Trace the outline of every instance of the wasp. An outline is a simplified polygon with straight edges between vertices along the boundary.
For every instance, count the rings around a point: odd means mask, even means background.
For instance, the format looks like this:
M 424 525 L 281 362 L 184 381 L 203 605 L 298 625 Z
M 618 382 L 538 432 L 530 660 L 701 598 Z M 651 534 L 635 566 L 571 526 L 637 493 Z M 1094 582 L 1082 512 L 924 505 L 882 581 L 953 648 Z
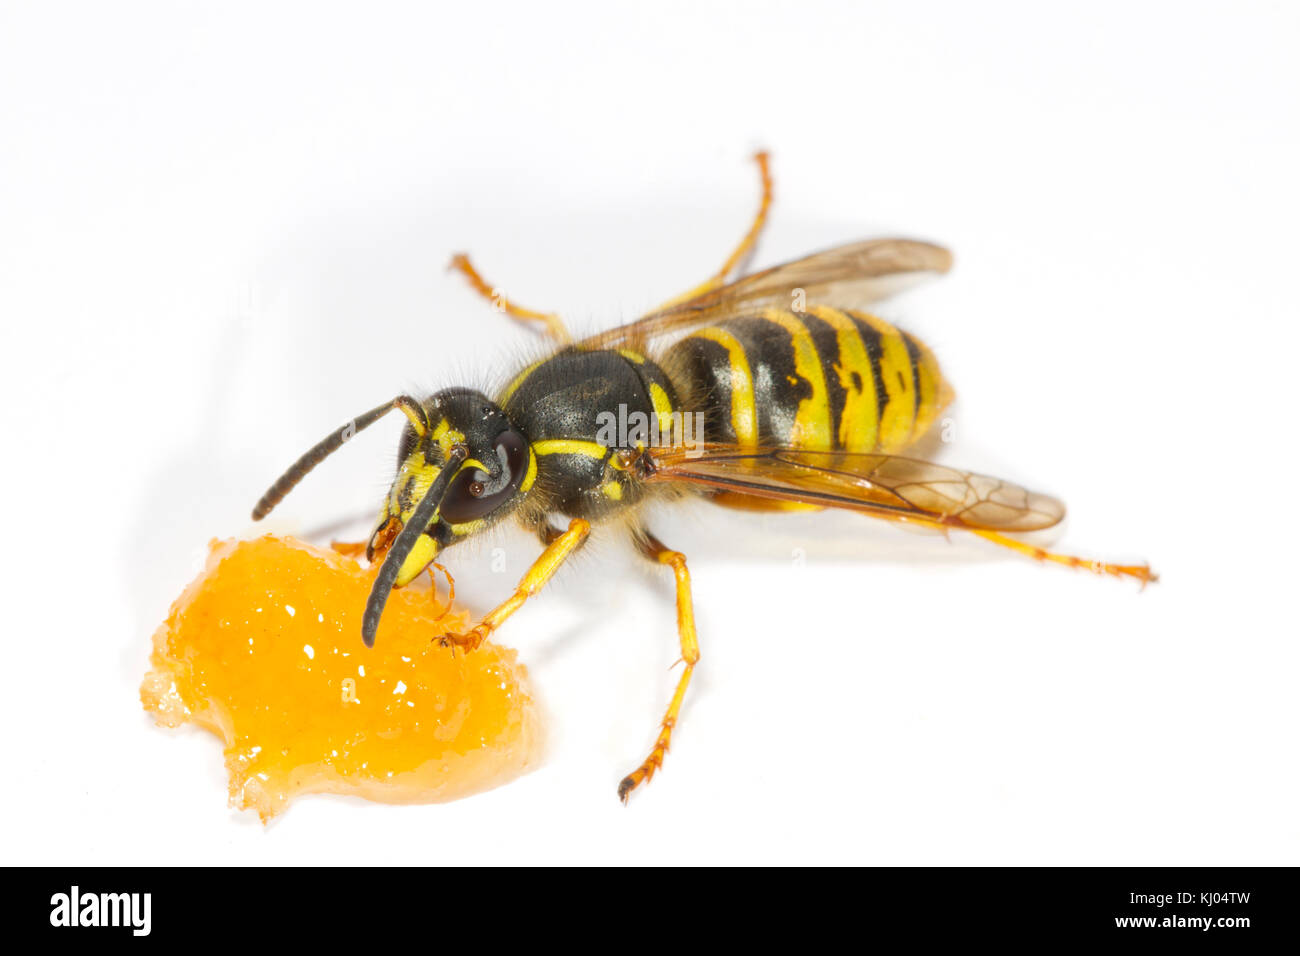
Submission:
M 532 326 L 554 343 L 549 355 L 522 368 L 498 395 L 458 386 L 421 398 L 401 394 L 346 423 L 305 453 L 269 489 L 252 511 L 255 521 L 266 516 L 305 475 L 353 435 L 396 409 L 404 416 L 395 477 L 364 551 L 371 563 L 383 556 L 363 616 L 362 639 L 372 647 L 390 591 L 413 581 L 449 548 L 511 516 L 538 535 L 544 547 L 510 596 L 465 633 L 440 635 L 443 643 L 473 651 L 540 590 L 600 523 L 623 517 L 638 551 L 673 573 L 682 671 L 648 757 L 617 786 L 622 800 L 662 767 L 699 654 L 687 557 L 658 539 L 639 516 L 644 502 L 696 493 L 722 506 L 761 511 L 835 508 L 944 531 L 960 529 L 1035 559 L 1146 582 L 1155 580 L 1149 566 L 1108 564 L 1048 551 L 1011 536 L 1052 527 L 1065 517 L 1061 501 L 1006 482 L 902 454 L 932 429 L 954 394 L 931 349 L 865 308 L 914 280 L 948 272 L 953 258 L 942 246 L 904 238 L 859 241 L 727 281 L 751 253 L 767 220 L 773 194 L 768 154 L 758 153 L 762 197 L 753 223 L 721 268 L 698 286 L 634 321 L 575 342 L 559 315 L 522 308 L 490 286 L 464 254 L 451 263 L 497 310 Z

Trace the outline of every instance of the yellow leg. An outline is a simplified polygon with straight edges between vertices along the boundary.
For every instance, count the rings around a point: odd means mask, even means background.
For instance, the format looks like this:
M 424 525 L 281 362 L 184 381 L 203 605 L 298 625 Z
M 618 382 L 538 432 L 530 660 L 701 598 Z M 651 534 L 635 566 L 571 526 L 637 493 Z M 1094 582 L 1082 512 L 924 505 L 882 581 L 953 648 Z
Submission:
M 560 566 L 585 540 L 590 530 L 589 522 L 576 517 L 571 521 L 567 530 L 561 534 L 547 547 L 521 579 L 513 595 L 486 615 L 481 621 L 465 634 L 448 634 L 441 636 L 442 643 L 474 650 L 507 619 L 546 584 Z
M 664 308 L 696 297 L 721 286 L 729 275 L 753 249 L 766 222 L 772 199 L 772 180 L 769 168 L 769 155 L 764 150 L 753 156 L 759 167 L 761 183 L 761 193 L 760 206 L 749 230 L 718 272 L 691 290 L 662 304 L 659 308 Z
M 453 610 L 455 595 L 455 584 L 454 579 L 447 568 L 433 561 L 427 568 L 431 583 L 431 598 L 434 604 L 440 611 L 438 622 L 446 617 Z M 441 571 L 447 581 L 449 593 L 446 605 L 439 603 L 437 595 L 438 591 L 436 571 Z
M 459 271 L 465 276 L 474 290 L 491 302 L 493 308 L 523 322 L 530 323 L 542 323 L 546 333 L 561 344 L 568 344 L 572 339 L 560 316 L 553 313 L 544 313 L 521 307 L 508 300 L 500 290 L 493 287 L 483 279 L 465 254 L 456 254 L 452 259 L 449 268 Z
M 1136 565 L 1132 566 L 1112 564 L 1048 551 L 993 531 L 971 530 L 975 535 L 1034 559 L 1060 564 L 1071 568 L 1091 570 L 1096 573 L 1120 577 L 1130 577 L 1140 581 L 1143 587 L 1148 583 L 1159 580 L 1148 565 Z
M 676 586 L 677 624 L 684 669 L 662 722 L 660 732 L 650 754 L 640 766 L 620 782 L 618 789 L 618 797 L 626 803 L 630 794 L 636 787 L 652 778 L 655 772 L 662 768 L 664 756 L 669 749 L 672 731 L 676 725 L 683 700 L 695 666 L 700 657 L 694 620 L 690 578 L 684 555 L 668 548 L 652 536 L 647 534 L 644 549 L 650 558 L 673 569 Z

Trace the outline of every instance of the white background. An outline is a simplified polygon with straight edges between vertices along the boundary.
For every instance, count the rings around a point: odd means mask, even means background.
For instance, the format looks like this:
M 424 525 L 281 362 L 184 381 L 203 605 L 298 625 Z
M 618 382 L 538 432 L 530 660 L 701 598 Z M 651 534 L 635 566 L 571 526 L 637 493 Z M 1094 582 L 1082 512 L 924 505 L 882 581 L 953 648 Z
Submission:
M 1200 864 L 1300 863 L 1294 466 L 1298 130 L 1297 13 L 1293 4 L 1089 3 L 1074 10 L 1039 4 L 532 4 L 470 12 L 467 5 L 4 4 L 0 17 L 0 314 L 3 331 L 5 558 L 3 860 L 34 863 L 252 863 L 741 862 Z M 1028 563 L 977 541 L 918 536 L 856 517 L 755 518 L 700 506 L 655 520 L 661 536 L 691 557 L 703 656 L 666 771 L 624 809 L 614 787 L 645 754 L 676 675 L 671 582 L 641 569 L 616 537 L 600 541 L 499 635 L 525 657 L 549 716 L 550 750 L 539 771 L 490 793 L 447 805 L 395 808 L 330 797 L 306 798 L 269 828 L 227 808 L 219 743 L 208 734 L 157 731 L 136 699 L 152 632 L 195 569 L 208 538 L 252 532 L 247 510 L 279 470 L 332 426 L 400 390 L 495 382 L 537 344 L 531 334 L 494 314 L 443 267 L 462 248 L 516 299 L 594 329 L 634 316 L 715 270 L 749 221 L 757 194 L 751 152 L 772 150 L 777 200 L 756 267 L 864 236 L 905 235 L 943 242 L 957 255 L 953 274 L 880 309 L 931 344 L 960 395 L 945 459 L 1064 497 L 1072 511 L 1059 545 L 1093 557 L 1150 559 L 1163 580 L 1149 589 Z M 391 421 L 351 443 L 278 511 L 276 528 L 325 539 L 340 520 L 362 531 L 387 486 L 398 424 Z M 525 536 L 506 533 L 510 575 L 483 574 L 485 547 L 451 555 L 473 608 L 500 598 L 536 550 Z

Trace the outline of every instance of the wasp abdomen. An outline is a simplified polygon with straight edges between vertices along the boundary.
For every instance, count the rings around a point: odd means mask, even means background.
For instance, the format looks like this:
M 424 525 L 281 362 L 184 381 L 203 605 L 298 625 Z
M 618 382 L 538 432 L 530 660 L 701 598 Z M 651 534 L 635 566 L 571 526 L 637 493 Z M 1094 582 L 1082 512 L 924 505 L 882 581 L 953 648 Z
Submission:
M 894 453 L 922 437 L 953 396 L 932 353 L 922 342 L 873 315 L 813 305 L 805 312 L 771 309 L 697 330 L 671 348 L 668 364 L 685 376 L 682 391 L 692 395 L 705 417 L 707 440 L 751 446 L 778 445 L 807 449 Z

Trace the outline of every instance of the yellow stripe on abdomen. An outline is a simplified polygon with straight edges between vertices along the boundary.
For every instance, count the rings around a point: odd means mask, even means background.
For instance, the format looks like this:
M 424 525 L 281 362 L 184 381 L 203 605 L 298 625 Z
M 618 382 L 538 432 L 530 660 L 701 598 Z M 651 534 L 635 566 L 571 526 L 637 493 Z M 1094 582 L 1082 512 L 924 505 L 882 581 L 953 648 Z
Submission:
M 754 395 L 753 379 L 745 349 L 734 335 L 722 328 L 714 326 L 701 329 L 692 334 L 691 338 L 702 338 L 720 345 L 727 351 L 731 377 L 730 386 L 731 402 L 730 415 L 731 425 L 737 441 L 742 447 L 753 448 L 758 445 L 758 418 Z
M 902 333 L 887 322 L 874 315 L 854 312 L 853 316 L 866 324 L 878 334 L 880 339 L 879 375 L 888 399 L 884 409 L 880 411 L 878 445 L 880 451 L 893 454 L 910 444 L 916 419 L 917 394 L 912 362 Z
M 799 402 L 790 439 L 790 445 L 809 450 L 831 450 L 833 446 L 830 422 L 831 414 L 828 393 L 820 357 L 807 326 L 792 312 L 769 308 L 762 313 L 763 318 L 782 327 L 790 337 L 796 376 L 811 383 L 811 394 Z
M 825 322 L 835 330 L 838 356 L 833 368 L 845 393 L 837 436 L 838 446 L 848 452 L 864 453 L 876 450 L 879 430 L 879 411 L 875 386 L 875 371 L 866 345 L 856 325 L 844 312 L 827 306 L 810 306 L 809 313 Z

